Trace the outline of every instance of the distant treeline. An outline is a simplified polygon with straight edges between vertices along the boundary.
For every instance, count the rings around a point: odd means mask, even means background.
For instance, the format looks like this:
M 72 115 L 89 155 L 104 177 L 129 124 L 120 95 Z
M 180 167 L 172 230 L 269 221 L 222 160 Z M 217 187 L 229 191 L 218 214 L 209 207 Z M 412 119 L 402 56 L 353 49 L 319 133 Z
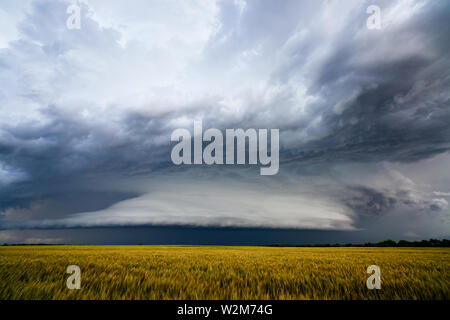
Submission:
M 350 243 L 346 244 L 326 244 L 304 245 L 295 245 L 273 244 L 269 246 L 276 247 L 450 247 L 450 240 L 445 239 L 441 240 L 435 239 L 429 239 L 431 240 L 411 241 L 401 240 L 397 242 L 393 240 L 386 240 L 381 242 L 375 243 L 353 244 Z
M 282 244 L 278 244 L 264 245 L 271 247 L 450 247 L 450 240 L 445 239 L 441 240 L 435 239 L 429 239 L 431 240 L 411 241 L 401 240 L 397 242 L 393 240 L 386 240 L 381 242 L 375 243 L 354 244 L 350 243 L 346 244 L 308 244 L 302 245 Z M 66 244 L 44 244 L 46 243 L 38 244 L 8 244 L 4 243 L 3 246 L 53 246 L 68 245 Z M 139 245 L 143 245 L 140 242 Z

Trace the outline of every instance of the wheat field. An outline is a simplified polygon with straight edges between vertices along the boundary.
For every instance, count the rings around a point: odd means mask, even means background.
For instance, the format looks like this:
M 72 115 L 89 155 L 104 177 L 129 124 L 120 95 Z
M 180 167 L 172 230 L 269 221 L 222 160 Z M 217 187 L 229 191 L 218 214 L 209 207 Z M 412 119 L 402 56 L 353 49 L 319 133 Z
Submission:
M 252 247 L 175 246 L 0 246 L 0 299 L 240 299 L 450 299 L 450 248 L 314 248 Z M 378 265 L 381 270 L 381 290 L 368 290 L 365 281 L 369 276 L 366 272 L 368 265 Z M 69 290 L 66 286 L 66 280 L 70 275 L 66 273 L 67 265 L 78 265 L 81 270 L 81 290 Z

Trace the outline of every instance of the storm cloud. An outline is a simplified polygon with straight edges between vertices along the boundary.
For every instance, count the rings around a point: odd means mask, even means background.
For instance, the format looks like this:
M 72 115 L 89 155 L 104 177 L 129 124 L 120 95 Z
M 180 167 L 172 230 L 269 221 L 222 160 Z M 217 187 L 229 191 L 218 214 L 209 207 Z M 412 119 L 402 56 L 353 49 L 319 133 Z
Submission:
M 186 1 L 180 2 L 138 1 L 128 4 L 118 1 L 81 1 L 81 28 L 72 30 L 66 27 L 68 1 L 26 1 L 19 6 L 8 0 L 0 6 L 1 14 L 10 16 L 0 46 L 0 227 L 12 240 L 11 231 L 23 229 L 48 229 L 125 226 L 168 226 L 287 228 L 321 230 L 366 231 L 374 237 L 414 235 L 421 237 L 448 235 L 450 231 L 448 202 L 450 191 L 449 157 L 450 139 L 450 4 L 446 1 L 377 1 L 382 13 L 382 30 L 371 30 L 366 27 L 366 9 L 373 2 L 357 1 Z M 280 128 L 280 173 L 272 177 L 260 177 L 256 168 L 246 166 L 176 167 L 170 162 L 171 132 L 178 127 L 192 130 L 193 121 L 201 119 L 205 128 Z

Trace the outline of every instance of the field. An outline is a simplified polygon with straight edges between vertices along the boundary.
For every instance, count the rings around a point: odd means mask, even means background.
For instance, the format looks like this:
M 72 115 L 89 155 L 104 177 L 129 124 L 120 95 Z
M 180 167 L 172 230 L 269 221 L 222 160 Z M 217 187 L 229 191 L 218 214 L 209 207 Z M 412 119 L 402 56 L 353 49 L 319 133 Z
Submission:
M 450 248 L 291 248 L 269 247 L 214 247 L 191 246 L 0 246 L 0 299 L 450 299 Z M 381 270 L 381 290 L 370 290 L 366 288 L 367 270 L 368 265 L 378 265 Z M 66 271 L 68 265 L 78 265 L 81 269 L 81 290 L 69 290 L 66 286 L 66 280 L 70 276 Z

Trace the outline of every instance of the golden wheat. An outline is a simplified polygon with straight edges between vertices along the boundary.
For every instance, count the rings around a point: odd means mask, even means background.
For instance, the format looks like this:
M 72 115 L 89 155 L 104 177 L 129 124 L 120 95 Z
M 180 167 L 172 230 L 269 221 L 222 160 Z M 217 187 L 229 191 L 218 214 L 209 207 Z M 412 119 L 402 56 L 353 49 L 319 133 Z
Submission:
M 215 247 L 193 246 L 17 246 L 11 247 L 0 247 L 0 299 L 450 299 L 450 248 L 291 248 L 269 247 Z M 381 268 L 382 290 L 370 290 L 366 288 L 367 267 L 374 264 Z M 66 281 L 69 276 L 66 272 L 67 265 L 78 265 L 81 269 L 81 290 L 69 290 L 66 286 Z

